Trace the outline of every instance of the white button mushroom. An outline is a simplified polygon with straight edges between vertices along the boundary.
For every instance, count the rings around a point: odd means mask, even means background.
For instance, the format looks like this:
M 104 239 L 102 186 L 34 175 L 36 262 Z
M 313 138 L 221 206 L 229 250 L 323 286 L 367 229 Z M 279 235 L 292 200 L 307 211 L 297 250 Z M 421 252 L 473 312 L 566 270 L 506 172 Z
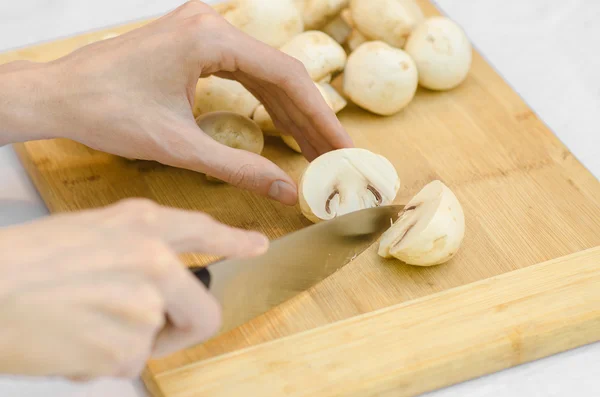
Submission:
M 348 57 L 343 80 L 343 91 L 357 105 L 373 113 L 386 116 L 397 113 L 411 102 L 416 92 L 418 84 L 418 75 L 415 63 L 407 53 L 380 41 L 371 41 L 363 44 Z
M 347 60 L 347 55 L 342 46 L 329 36 L 321 31 L 306 31 L 294 37 L 280 48 L 281 51 L 295 58 L 303 63 L 313 81 L 318 81 L 343 70 Z
M 259 101 L 239 82 L 214 76 L 199 79 L 197 83 L 195 97 L 193 113 L 195 117 L 205 113 L 220 111 L 227 111 L 234 112 L 247 117 L 251 117 L 255 110 L 259 105 Z
M 348 5 L 349 0 L 303 0 L 296 3 L 302 3 L 301 7 L 305 29 L 308 30 L 318 29 L 322 27 L 334 18 L 344 8 Z
M 453 192 L 444 184 L 440 181 L 433 181 L 427 185 L 409 201 L 399 218 L 390 229 L 385 232 L 381 238 L 379 246 L 378 254 L 385 258 L 396 258 L 408 264 L 422 266 L 430 266 L 444 263 L 451 259 L 457 252 L 464 238 L 465 224 L 463 209 Z
M 271 46 L 278 48 L 288 41 L 294 36 L 302 32 L 304 28 L 301 11 L 296 7 L 296 1 L 292 0 L 229 0 L 226 7 L 221 10 L 222 16 L 237 28 L 255 38 Z
M 299 197 L 300 207 L 303 215 L 313 222 L 333 219 L 337 216 L 363 209 L 390 204 L 394 199 L 400 187 L 400 179 L 393 165 L 385 157 L 362 148 L 348 148 L 331 151 L 320 156 L 307 166 L 299 183 Z
M 355 26 L 362 34 L 372 40 L 378 40 L 383 41 L 397 48 L 402 48 L 413 29 L 426 18 L 417 3 L 413 0 L 351 0 L 350 5 L 350 9 L 352 13 L 352 19 Z
M 223 144 L 232 148 L 243 150 L 258 154 L 261 154 L 264 148 L 264 137 L 262 132 L 256 123 L 249 118 L 233 112 L 221 111 L 200 115 L 195 121 L 201 130 L 215 140 Z M 207 179 L 218 182 L 217 179 L 207 176 Z
M 462 28 L 451 20 L 445 17 L 436 16 L 428 19 L 414 30 L 406 43 L 405 50 L 413 59 L 417 66 L 421 86 L 434 90 L 448 90 L 454 88 L 464 81 L 470 69 L 472 60 L 472 47 L 468 38 Z
M 321 29 L 325 33 L 341 44 L 345 43 L 352 30 L 352 28 L 344 19 L 340 13 L 338 16 L 333 19 Z

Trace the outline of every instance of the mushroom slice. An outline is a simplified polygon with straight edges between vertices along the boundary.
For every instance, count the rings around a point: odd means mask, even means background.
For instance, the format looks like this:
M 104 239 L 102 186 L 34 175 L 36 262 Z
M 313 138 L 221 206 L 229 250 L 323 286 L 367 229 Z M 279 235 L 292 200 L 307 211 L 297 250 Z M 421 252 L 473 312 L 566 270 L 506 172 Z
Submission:
M 202 114 L 218 111 L 227 111 L 236 113 L 250 118 L 260 103 L 240 82 L 213 76 L 199 79 L 196 86 L 195 98 L 193 112 L 195 118 Z
M 347 55 L 342 46 L 331 37 L 320 31 L 313 31 L 304 32 L 294 37 L 288 42 L 280 48 L 281 51 L 297 59 L 303 63 L 313 81 L 319 81 L 325 78 L 329 75 L 342 71 L 347 61 Z
M 297 6 L 298 1 L 292 0 L 229 0 L 228 7 L 224 7 L 221 11 L 224 18 L 237 28 L 247 34 L 271 46 L 278 48 L 295 36 L 304 30 L 304 25 L 301 12 Z
M 440 181 L 436 180 L 428 184 L 408 202 L 398 220 L 382 235 L 379 246 L 378 254 L 385 258 L 396 258 L 408 264 L 422 266 L 430 266 L 444 263 L 451 259 L 457 252 L 463 240 L 465 229 L 465 223 L 463 210 L 457 198 L 451 190 Z
M 233 112 L 223 111 L 219 111 L 201 115 L 196 118 L 196 122 L 199 127 L 205 133 L 215 140 L 229 147 L 243 150 L 258 154 L 262 153 L 264 146 L 264 137 L 262 132 L 256 123 L 249 118 Z M 207 176 L 207 179 L 214 181 L 219 181 L 218 179 Z
M 391 46 L 381 41 L 371 41 L 363 44 L 349 56 L 343 79 L 343 89 L 348 98 L 361 107 L 369 111 L 380 115 L 387 116 L 397 113 L 411 102 L 416 92 L 418 84 L 418 75 L 416 65 L 410 56 L 402 50 Z
M 419 82 L 421 86 L 434 90 L 448 90 L 454 88 L 464 81 L 470 69 L 472 60 L 472 47 L 468 38 L 462 28 L 451 20 L 445 17 L 436 16 L 428 19 L 414 30 L 406 43 L 405 50 L 413 59 L 416 63 L 419 75 Z
M 346 148 L 328 152 L 320 156 L 308 165 L 303 174 L 299 186 L 299 196 L 300 208 L 304 216 L 315 223 L 362 209 L 391 204 L 400 188 L 400 179 L 394 167 L 389 160 L 382 156 L 362 148 Z
M 364 35 L 374 40 L 380 40 L 398 48 L 402 48 L 410 34 L 417 25 L 425 19 L 424 14 L 415 0 L 351 0 L 350 5 L 350 9 L 352 13 L 352 19 L 355 26 Z

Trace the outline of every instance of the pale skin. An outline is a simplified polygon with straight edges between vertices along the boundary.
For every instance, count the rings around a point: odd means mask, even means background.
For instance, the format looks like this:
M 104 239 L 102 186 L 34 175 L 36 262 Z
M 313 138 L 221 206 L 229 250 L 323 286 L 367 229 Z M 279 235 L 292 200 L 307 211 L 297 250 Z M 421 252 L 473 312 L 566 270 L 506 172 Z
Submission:
M 302 66 L 298 61 L 236 30 L 204 3 L 191 1 L 152 23 L 124 35 L 87 46 L 50 63 L 14 62 L 0 66 L 0 145 L 31 140 L 66 137 L 102 151 L 126 157 L 150 160 L 211 175 L 228 183 L 292 206 L 297 202 L 297 185 L 282 169 L 261 156 L 223 146 L 208 137 L 196 126 L 191 109 L 197 77 L 212 75 L 238 80 L 264 104 L 279 130 L 293 135 L 309 161 L 324 153 L 338 148 L 353 147 L 350 139 Z M 184 267 L 177 254 L 195 252 L 231 257 L 247 257 L 263 254 L 270 244 L 264 235 L 223 225 L 202 213 L 162 207 L 146 200 L 131 199 L 103 208 L 53 216 L 0 231 L 0 373 L 64 377 L 81 380 L 103 376 L 132 377 L 139 375 L 148 359 L 169 354 L 210 338 L 220 327 L 220 307 L 207 290 Z

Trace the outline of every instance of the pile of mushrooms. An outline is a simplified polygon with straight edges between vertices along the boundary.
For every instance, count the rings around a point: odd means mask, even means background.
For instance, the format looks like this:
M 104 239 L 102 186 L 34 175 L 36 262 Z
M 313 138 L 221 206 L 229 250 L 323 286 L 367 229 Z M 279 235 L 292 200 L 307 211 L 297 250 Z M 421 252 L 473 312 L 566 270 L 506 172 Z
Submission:
M 426 17 L 415 0 L 231 0 L 215 5 L 216 10 L 237 28 L 301 61 L 325 101 L 336 114 L 345 109 L 350 101 L 362 109 L 381 116 L 392 116 L 408 106 L 417 93 L 418 87 L 439 91 L 453 89 L 465 81 L 471 66 L 471 45 L 463 30 L 452 20 L 442 16 Z M 307 165 L 299 182 L 299 204 L 302 214 L 313 222 L 323 222 L 354 211 L 393 203 L 401 186 L 395 166 L 385 157 L 364 148 L 336 150 L 322 155 Z M 380 239 L 378 253 L 382 258 L 394 258 L 411 265 L 424 266 L 438 265 L 453 258 L 463 241 L 465 226 L 463 210 L 455 194 L 442 182 L 437 180 L 428 184 L 410 200 L 397 220 Z M 199 127 L 214 139 L 229 146 L 261 154 L 267 138 L 280 139 L 295 152 L 302 152 L 294 138 L 277 129 L 265 107 L 241 83 L 212 76 L 199 79 L 196 90 L 193 112 Z M 332 83 L 339 75 L 341 84 L 337 90 Z

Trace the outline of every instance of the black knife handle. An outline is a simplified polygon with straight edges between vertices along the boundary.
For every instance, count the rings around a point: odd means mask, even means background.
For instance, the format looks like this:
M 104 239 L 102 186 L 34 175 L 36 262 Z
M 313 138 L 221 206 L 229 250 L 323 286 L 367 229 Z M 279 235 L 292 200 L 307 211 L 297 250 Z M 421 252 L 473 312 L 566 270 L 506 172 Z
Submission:
M 194 275 L 198 280 L 202 282 L 207 289 L 210 289 L 211 279 L 211 275 L 209 271 L 206 267 L 192 267 L 190 268 L 189 268 Z

